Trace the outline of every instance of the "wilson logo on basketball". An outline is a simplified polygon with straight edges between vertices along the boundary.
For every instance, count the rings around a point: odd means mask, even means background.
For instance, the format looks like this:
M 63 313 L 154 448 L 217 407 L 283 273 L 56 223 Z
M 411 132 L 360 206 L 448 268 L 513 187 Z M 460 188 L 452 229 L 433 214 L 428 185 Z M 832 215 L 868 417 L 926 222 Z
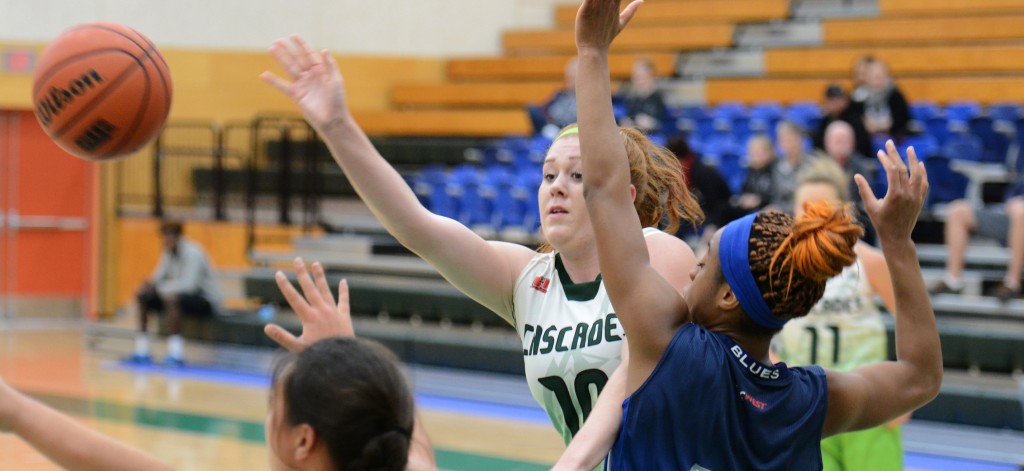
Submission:
M 542 293 L 546 293 L 551 280 L 539 275 L 533 282 L 531 286 L 534 289 Z
M 49 126 L 53 118 L 57 116 L 77 98 L 93 90 L 105 80 L 96 70 L 91 69 L 79 77 L 71 81 L 66 88 L 51 87 L 48 94 L 44 95 L 36 105 L 36 113 L 41 123 L 45 126 Z
M 75 144 L 84 151 L 90 152 L 102 145 L 110 140 L 117 128 L 107 121 L 100 118 L 90 126 L 79 136 L 75 140 Z

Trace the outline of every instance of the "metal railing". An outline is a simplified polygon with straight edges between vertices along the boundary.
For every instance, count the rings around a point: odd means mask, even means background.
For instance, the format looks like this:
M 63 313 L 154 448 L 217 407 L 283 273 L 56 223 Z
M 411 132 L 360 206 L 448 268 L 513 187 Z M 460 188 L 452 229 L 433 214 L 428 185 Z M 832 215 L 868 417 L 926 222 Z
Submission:
M 255 229 L 256 224 L 299 225 L 307 229 L 319 225 L 323 185 L 321 176 L 323 163 L 328 161 L 325 148 L 311 127 L 300 118 L 281 116 L 259 116 L 251 120 L 221 124 L 201 121 L 175 121 L 168 123 L 149 153 L 117 162 L 116 206 L 120 215 L 135 214 L 161 218 L 204 219 L 245 222 L 247 226 L 249 250 L 258 242 Z

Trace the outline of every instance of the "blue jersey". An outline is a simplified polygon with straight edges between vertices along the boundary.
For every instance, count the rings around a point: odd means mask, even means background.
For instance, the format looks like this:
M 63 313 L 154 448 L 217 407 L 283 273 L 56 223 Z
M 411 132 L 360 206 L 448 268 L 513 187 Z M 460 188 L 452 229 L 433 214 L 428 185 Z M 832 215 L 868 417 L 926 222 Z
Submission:
M 788 368 L 782 363 L 768 367 L 753 359 L 728 336 L 714 333 L 694 324 L 688 324 L 679 329 L 651 375 L 640 388 L 624 401 L 623 423 L 609 459 L 611 470 L 805 470 L 822 468 L 820 445 L 827 403 L 827 387 L 824 372 L 820 367 Z

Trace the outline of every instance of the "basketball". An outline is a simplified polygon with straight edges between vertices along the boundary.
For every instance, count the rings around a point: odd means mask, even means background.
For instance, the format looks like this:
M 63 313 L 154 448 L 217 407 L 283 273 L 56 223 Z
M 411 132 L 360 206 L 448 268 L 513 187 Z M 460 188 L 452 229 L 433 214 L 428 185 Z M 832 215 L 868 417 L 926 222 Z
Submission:
M 87 160 L 103 161 L 131 154 L 146 145 L 161 131 L 169 112 L 172 99 L 172 83 L 168 66 L 152 41 L 134 29 L 116 23 L 96 22 L 78 25 L 63 33 L 45 49 L 40 58 L 33 77 L 33 99 L 35 115 L 45 131 L 58 145 L 71 154 Z

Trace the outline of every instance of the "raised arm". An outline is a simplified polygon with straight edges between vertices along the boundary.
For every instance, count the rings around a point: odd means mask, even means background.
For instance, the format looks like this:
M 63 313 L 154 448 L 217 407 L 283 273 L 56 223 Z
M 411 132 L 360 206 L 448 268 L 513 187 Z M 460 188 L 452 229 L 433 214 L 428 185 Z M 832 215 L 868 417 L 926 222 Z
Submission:
M 626 332 L 630 339 L 630 373 L 627 380 L 627 392 L 635 390 L 654 368 L 677 327 L 684 322 L 686 315 L 685 305 L 672 287 L 654 269 L 643 237 L 641 223 L 632 203 L 628 162 L 625 147 L 613 115 L 608 62 L 608 49 L 613 39 L 629 20 L 640 5 L 640 1 L 631 2 L 620 15 L 620 0 L 585 0 L 578 13 L 576 23 L 576 37 L 579 59 L 579 71 L 577 81 L 577 101 L 586 203 L 596 237 L 601 271 L 606 289 Z
M 302 326 L 302 333 L 298 338 L 276 324 L 267 324 L 264 330 L 267 336 L 284 348 L 296 354 L 320 340 L 331 337 L 355 337 L 350 310 L 348 284 L 343 278 L 338 284 L 338 299 L 336 303 L 328 285 L 323 267 L 319 262 L 313 262 L 311 277 L 302 258 L 295 258 L 292 263 L 303 293 L 298 292 L 283 273 L 279 271 L 274 275 L 279 288 L 290 306 L 300 319 Z M 437 469 L 436 458 L 432 444 L 419 416 L 415 420 L 410 443 L 407 470 L 412 471 L 428 471 Z
M 173 469 L 152 456 L 87 427 L 81 423 L 17 391 L 0 379 L 0 430 L 13 432 L 39 452 L 63 468 L 71 471 L 168 470 Z
M 288 40 L 277 40 L 269 51 L 288 74 L 289 80 L 282 79 L 269 72 L 263 72 L 262 78 L 288 96 L 300 107 L 307 120 L 325 141 L 333 156 L 359 195 L 390 233 L 408 248 L 431 264 L 456 287 L 490 309 L 507 318 L 510 314 L 510 294 L 515 278 L 532 253 L 528 248 L 511 244 L 485 241 L 460 223 L 431 213 L 420 202 L 399 174 L 376 150 L 351 115 L 347 107 L 342 78 L 336 63 L 327 51 L 315 52 L 297 35 Z
M 592 470 L 604 459 L 617 437 L 623 415 L 622 404 L 627 395 L 627 373 L 629 369 L 629 339 L 624 338 L 622 342 L 621 364 L 609 378 L 597 401 L 593 410 L 558 461 L 553 469 L 562 470 Z M 689 274 L 696 264 L 696 258 L 688 245 L 680 239 L 663 232 L 659 232 L 646 237 L 647 250 L 655 255 L 651 263 L 659 275 L 681 294 L 691 281 Z
M 941 351 L 934 314 L 922 276 L 914 244 L 910 237 L 928 189 L 928 182 L 923 163 L 919 162 L 913 149 L 908 149 L 909 173 L 891 140 L 886 145 L 887 152 L 880 151 L 878 156 L 888 176 L 888 191 L 883 199 L 877 200 L 863 176 L 857 175 L 856 180 L 867 211 L 877 230 L 894 288 L 896 319 L 896 361 L 865 365 L 849 373 L 827 371 L 829 403 L 823 436 L 879 425 L 928 403 L 938 394 L 943 374 Z

